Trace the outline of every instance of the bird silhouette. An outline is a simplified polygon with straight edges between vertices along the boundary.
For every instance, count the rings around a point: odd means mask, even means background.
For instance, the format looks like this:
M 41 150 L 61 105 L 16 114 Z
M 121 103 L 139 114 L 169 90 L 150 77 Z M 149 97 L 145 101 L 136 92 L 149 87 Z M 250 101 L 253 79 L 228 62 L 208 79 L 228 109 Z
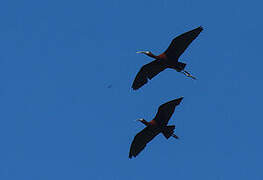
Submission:
M 152 53 L 153 52 L 147 51 L 139 51 L 136 53 L 141 53 L 145 54 L 150 57 L 154 58 L 155 60 L 143 66 L 137 74 L 133 83 L 132 86 L 133 89 L 136 90 L 138 89 L 148 82 L 148 79 L 151 79 L 167 68 L 171 68 L 176 70 L 177 71 L 182 73 L 188 77 L 190 77 L 194 79 L 197 79 L 188 72 L 184 70 L 186 64 L 178 61 L 179 58 L 182 54 L 196 37 L 198 36 L 203 29 L 201 26 L 197 28 L 182 34 L 173 39 L 167 50 L 163 53 L 157 56 Z
M 162 133 L 168 140 L 171 136 L 177 139 L 179 138 L 174 133 L 175 126 L 173 125 L 167 125 L 171 117 L 174 112 L 176 106 L 179 105 L 183 98 L 183 97 L 176 99 L 163 104 L 159 106 L 158 111 L 154 119 L 149 122 L 148 122 L 144 119 L 139 119 L 138 121 L 142 122 L 142 123 L 147 126 L 140 132 L 135 136 L 130 147 L 129 158 L 136 157 L 146 146 L 152 139 L 160 133 Z

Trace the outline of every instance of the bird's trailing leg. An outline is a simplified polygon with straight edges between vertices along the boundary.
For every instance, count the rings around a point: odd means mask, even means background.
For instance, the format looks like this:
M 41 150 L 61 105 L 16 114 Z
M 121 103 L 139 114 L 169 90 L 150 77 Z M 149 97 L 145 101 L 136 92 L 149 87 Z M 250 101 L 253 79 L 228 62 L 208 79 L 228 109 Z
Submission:
M 179 137 L 177 135 L 173 134 L 172 133 L 172 137 L 173 137 L 177 139 L 179 139 Z
M 185 76 L 190 77 L 191 77 L 191 78 L 196 80 L 196 77 L 193 76 L 188 72 L 184 70 L 182 71 L 181 71 Z

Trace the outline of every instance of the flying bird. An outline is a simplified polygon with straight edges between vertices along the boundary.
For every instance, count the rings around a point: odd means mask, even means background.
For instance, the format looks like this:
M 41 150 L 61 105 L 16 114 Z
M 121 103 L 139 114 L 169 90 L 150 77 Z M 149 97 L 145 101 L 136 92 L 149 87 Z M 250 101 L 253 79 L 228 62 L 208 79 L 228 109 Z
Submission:
M 146 127 L 134 137 L 134 138 L 131 145 L 129 154 L 129 158 L 135 157 L 145 148 L 147 143 L 148 143 L 156 136 L 160 133 L 162 133 L 168 140 L 171 136 L 177 139 L 179 138 L 174 133 L 175 126 L 173 125 L 167 125 L 171 117 L 174 112 L 176 106 L 179 105 L 183 98 L 183 97 L 176 99 L 163 104 L 158 108 L 158 111 L 154 119 L 148 122 L 144 119 L 139 119 L 138 121 L 142 122 Z
M 189 77 L 190 77 L 194 79 L 197 79 L 188 72 L 184 70 L 186 64 L 178 61 L 179 58 L 191 43 L 200 33 L 203 29 L 201 26 L 197 28 L 182 34 L 173 39 L 170 45 L 167 50 L 163 53 L 157 56 L 152 53 L 153 52 L 147 51 L 139 51 L 136 53 L 141 53 L 145 54 L 150 57 L 154 58 L 155 60 L 143 66 L 137 74 L 133 83 L 132 86 L 133 89 L 136 90 L 138 89 L 148 82 L 148 79 L 151 79 L 167 68 L 171 68 L 177 70 L 175 71 L 180 72 Z

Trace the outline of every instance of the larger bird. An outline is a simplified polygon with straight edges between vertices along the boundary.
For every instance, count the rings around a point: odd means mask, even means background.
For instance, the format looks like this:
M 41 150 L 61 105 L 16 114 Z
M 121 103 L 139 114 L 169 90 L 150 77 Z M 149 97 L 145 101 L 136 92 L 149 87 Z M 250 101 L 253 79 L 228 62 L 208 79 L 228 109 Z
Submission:
M 175 125 L 171 125 L 167 126 L 169 120 L 174 112 L 176 106 L 179 105 L 183 98 L 183 97 L 173 100 L 161 105 L 158 109 L 158 111 L 154 119 L 149 122 L 143 119 L 141 119 L 137 120 L 141 122 L 148 127 L 145 128 L 135 136 L 131 145 L 129 154 L 129 158 L 135 157 L 145 148 L 147 143 L 148 143 L 156 136 L 160 133 L 162 133 L 167 139 L 171 137 L 178 139 L 178 138 L 179 137 L 174 134 Z
M 194 79 L 197 79 L 188 72 L 184 70 L 186 64 L 181 62 L 178 62 L 178 60 L 181 55 L 187 48 L 191 43 L 200 33 L 203 29 L 201 26 L 197 28 L 182 34 L 173 39 L 170 45 L 167 50 L 163 53 L 157 56 L 153 54 L 149 51 L 140 51 L 136 53 L 142 53 L 147 55 L 150 57 L 154 58 L 155 60 L 143 66 L 140 70 L 136 76 L 132 86 L 133 89 L 136 90 L 143 86 L 143 85 L 147 83 L 148 79 L 151 79 L 162 71 L 166 69 L 166 68 L 170 68 L 174 69 L 179 72 L 181 72 L 185 75 Z

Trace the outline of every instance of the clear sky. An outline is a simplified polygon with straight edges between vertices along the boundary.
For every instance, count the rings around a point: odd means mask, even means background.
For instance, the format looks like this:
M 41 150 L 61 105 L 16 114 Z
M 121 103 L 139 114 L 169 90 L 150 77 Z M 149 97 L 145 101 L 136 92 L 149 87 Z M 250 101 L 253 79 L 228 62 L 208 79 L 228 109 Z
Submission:
M 167 179 L 194 180 L 262 180 L 263 147 L 262 143 L 263 133 L 262 105 L 263 97 L 262 74 L 263 60 L 262 56 L 263 24 L 262 2 L 258 0 L 238 1 L 185 0 L 181 1 L 165 0 L 87 0 L 65 1 L 53 0 L 38 1 L 32 0 L 7 0 L 0 3 L 0 138 L 0 180 L 7 180 L 124 180 Z M 165 70 L 138 91 L 132 91 L 131 85 L 136 74 L 143 65 L 153 60 L 149 57 L 134 53 L 139 50 L 149 50 L 156 54 L 162 53 L 175 36 L 200 26 L 204 26 L 204 30 L 181 57 L 180 61 L 187 63 L 186 69 L 198 78 L 197 82 L 187 78 L 173 70 Z M 167 140 L 161 135 L 156 137 L 137 158 L 130 160 L 128 156 L 130 144 L 135 134 L 144 128 L 143 124 L 134 121 L 139 118 L 150 120 L 154 117 L 160 104 L 182 96 L 185 97 L 170 120 L 170 124 L 175 124 L 177 128 L 176 133 L 180 138 Z

